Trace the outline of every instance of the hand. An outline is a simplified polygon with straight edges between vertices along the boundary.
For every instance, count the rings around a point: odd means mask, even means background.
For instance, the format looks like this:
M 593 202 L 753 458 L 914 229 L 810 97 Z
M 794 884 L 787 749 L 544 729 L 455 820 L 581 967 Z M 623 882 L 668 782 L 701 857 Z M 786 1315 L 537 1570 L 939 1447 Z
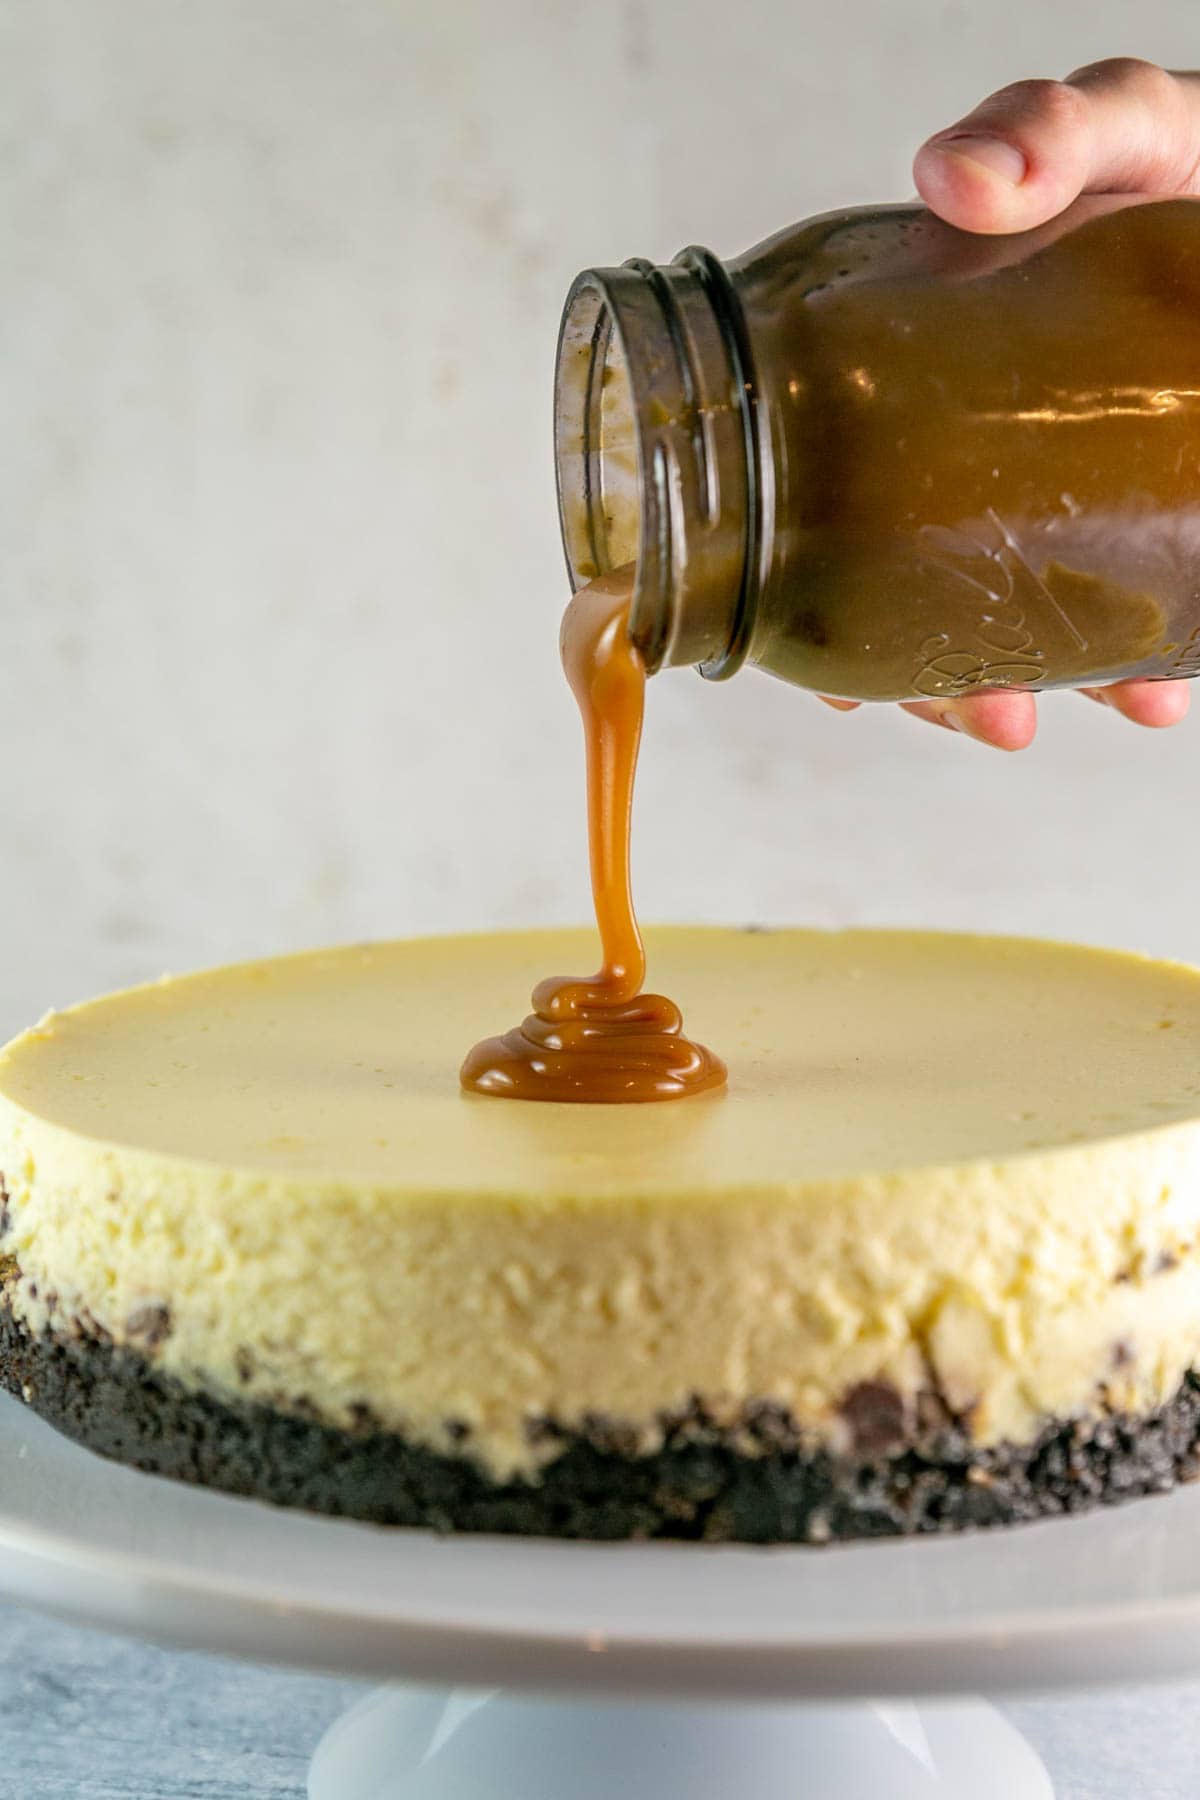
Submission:
M 1086 192 L 1125 192 L 1164 195 L 1200 194 L 1200 73 L 1174 74 L 1137 59 L 1118 58 L 1084 67 L 1064 81 L 1023 81 L 996 92 L 959 122 L 930 138 L 915 157 L 914 176 L 921 197 L 932 210 L 960 229 L 984 233 L 1012 233 L 1045 223 Z M 992 691 L 949 702 L 916 702 L 905 705 L 912 714 L 1003 749 L 1018 750 L 1031 743 L 1036 727 L 1036 702 L 1033 694 Z M 1188 711 L 1189 684 L 1181 681 L 1132 681 L 1083 692 L 1144 727 L 1175 725 Z

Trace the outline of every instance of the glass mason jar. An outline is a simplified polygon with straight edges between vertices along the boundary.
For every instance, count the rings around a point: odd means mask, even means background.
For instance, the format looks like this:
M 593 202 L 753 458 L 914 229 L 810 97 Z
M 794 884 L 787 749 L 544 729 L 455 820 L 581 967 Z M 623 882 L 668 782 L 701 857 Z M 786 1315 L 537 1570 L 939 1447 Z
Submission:
M 636 560 L 631 632 L 651 669 L 686 663 L 723 679 L 749 661 L 801 687 L 860 700 L 955 696 L 981 686 L 1043 689 L 1135 675 L 1167 679 L 1200 673 L 1200 200 L 1132 201 L 1107 197 L 1082 201 L 1040 231 L 1000 238 L 963 234 L 914 205 L 851 209 L 799 224 L 728 264 L 695 247 L 663 267 L 640 261 L 580 275 L 566 300 L 556 367 L 556 461 L 560 515 L 572 585 Z

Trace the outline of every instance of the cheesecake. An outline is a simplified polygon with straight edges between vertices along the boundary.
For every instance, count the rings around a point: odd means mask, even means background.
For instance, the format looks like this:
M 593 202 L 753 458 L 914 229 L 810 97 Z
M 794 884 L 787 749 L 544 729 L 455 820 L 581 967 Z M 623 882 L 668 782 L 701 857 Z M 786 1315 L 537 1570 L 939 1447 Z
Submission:
M 728 1088 L 662 1104 L 504 1103 L 459 1089 L 458 1064 L 481 1031 L 514 1017 L 547 969 L 586 970 L 596 955 L 588 932 L 518 932 L 350 946 L 165 979 L 48 1016 L 0 1052 L 0 1382 L 82 1445 L 140 1468 L 272 1502 L 395 1525 L 560 1535 L 810 1542 L 1021 1521 L 1168 1488 L 1200 1467 L 1200 971 L 1131 955 L 1016 939 L 914 932 L 664 929 L 647 933 L 651 972 L 729 1066 Z

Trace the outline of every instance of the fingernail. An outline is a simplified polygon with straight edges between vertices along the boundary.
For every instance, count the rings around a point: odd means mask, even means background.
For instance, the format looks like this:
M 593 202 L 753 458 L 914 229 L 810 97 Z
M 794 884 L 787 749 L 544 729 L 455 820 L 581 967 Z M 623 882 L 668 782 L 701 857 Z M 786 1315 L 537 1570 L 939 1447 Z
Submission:
M 967 133 L 956 136 L 940 138 L 931 145 L 934 150 L 944 150 L 975 163 L 1014 186 L 1019 185 L 1026 177 L 1028 166 L 1024 154 L 1015 146 L 1002 140 L 982 135 Z
M 966 727 L 961 717 L 948 706 L 940 715 L 940 722 L 949 729 L 961 733 L 965 733 Z

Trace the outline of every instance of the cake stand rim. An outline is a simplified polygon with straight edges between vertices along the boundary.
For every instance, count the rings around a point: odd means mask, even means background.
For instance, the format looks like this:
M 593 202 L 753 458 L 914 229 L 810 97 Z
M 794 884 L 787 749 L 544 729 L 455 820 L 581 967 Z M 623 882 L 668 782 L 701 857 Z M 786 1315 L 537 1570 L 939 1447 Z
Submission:
M 820 1700 L 1023 1692 L 1050 1687 L 1179 1677 L 1200 1669 L 1200 1594 L 974 1618 L 953 1624 L 922 1623 L 897 1631 L 803 1639 L 775 1634 L 723 1638 L 598 1634 L 589 1629 L 541 1630 L 477 1621 L 449 1621 L 333 1607 L 317 1600 L 112 1549 L 90 1547 L 62 1533 L 19 1526 L 0 1515 L 0 1589 L 8 1598 L 89 1625 L 167 1645 L 329 1673 L 430 1684 L 500 1685 L 512 1691 L 759 1700 Z M 502 1555 L 512 1540 L 490 1539 Z

